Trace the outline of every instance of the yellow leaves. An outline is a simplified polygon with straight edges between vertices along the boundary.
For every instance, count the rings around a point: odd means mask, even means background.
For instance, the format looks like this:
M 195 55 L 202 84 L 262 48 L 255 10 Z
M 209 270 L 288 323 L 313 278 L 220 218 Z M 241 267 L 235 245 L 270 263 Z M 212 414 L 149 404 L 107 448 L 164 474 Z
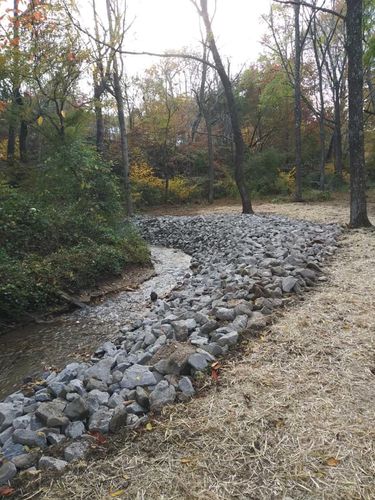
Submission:
M 124 494 L 125 492 L 125 490 L 121 489 L 110 493 L 110 497 L 115 498 L 120 496 Z
M 40 126 L 42 125 L 44 120 L 42 116 L 39 116 L 37 120 L 37 124 Z
M 145 428 L 147 431 L 151 431 L 153 430 L 153 426 L 152 426 L 151 422 L 148 422 L 145 427 Z

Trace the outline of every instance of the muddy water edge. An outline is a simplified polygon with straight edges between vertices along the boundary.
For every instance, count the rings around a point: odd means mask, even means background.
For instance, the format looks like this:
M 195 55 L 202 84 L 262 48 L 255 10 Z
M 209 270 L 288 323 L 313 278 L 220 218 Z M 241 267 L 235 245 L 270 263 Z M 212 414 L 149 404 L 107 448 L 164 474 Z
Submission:
M 166 296 L 179 282 L 190 268 L 190 256 L 177 250 L 153 246 L 151 250 L 152 259 L 155 271 L 155 276 L 141 284 L 139 288 L 134 291 L 121 292 L 99 304 L 87 307 L 59 317 L 53 323 L 43 324 L 32 324 L 11 330 L 0 337 L 0 400 L 19 387 L 27 376 L 36 376 L 49 367 L 61 368 L 70 361 L 89 359 L 93 352 L 103 341 L 115 339 L 119 332 L 120 328 L 142 318 L 151 308 L 150 293 L 154 290 L 160 298 Z

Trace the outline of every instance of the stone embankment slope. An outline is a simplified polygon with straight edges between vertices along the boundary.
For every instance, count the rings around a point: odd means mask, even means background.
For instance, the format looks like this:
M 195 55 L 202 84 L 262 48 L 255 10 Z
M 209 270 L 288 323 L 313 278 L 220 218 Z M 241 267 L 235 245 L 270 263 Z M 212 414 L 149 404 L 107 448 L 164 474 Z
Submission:
M 226 365 L 217 391 L 210 391 L 186 404 L 168 407 L 169 421 L 161 420 L 139 439 L 127 439 L 111 458 L 91 464 L 81 479 L 74 475 L 74 468 L 48 491 L 40 491 L 40 498 L 83 497 L 102 498 L 125 485 L 124 496 L 131 498 L 220 498 L 318 497 L 326 489 L 326 497 L 340 498 L 344 495 L 370 492 L 371 457 L 366 462 L 358 456 L 371 447 L 369 401 L 373 389 L 370 341 L 364 320 L 359 327 L 355 320 L 363 316 L 367 305 L 365 296 L 351 312 L 349 303 L 353 298 L 353 286 L 342 262 L 336 261 L 332 273 L 332 282 L 307 296 L 308 300 L 288 312 L 258 340 L 247 341 L 243 354 Z M 197 318 L 169 318 L 174 329 L 174 336 L 187 333 L 197 351 L 188 363 L 191 376 L 203 369 L 195 364 L 216 344 L 223 349 L 233 341 L 234 323 L 240 334 L 245 315 L 247 320 L 244 330 L 254 325 L 251 320 L 271 317 L 269 313 L 283 301 L 288 286 L 304 287 L 320 275 L 317 267 L 327 242 L 334 248 L 333 227 L 320 228 L 304 223 L 289 223 L 280 219 L 256 218 L 263 223 L 263 232 L 254 224 L 251 239 L 238 222 L 247 218 L 224 218 L 233 227 L 230 233 L 217 232 L 220 245 L 216 247 L 188 232 L 186 221 L 172 219 L 173 231 L 163 234 L 168 221 L 149 221 L 146 228 L 155 238 L 172 238 L 171 244 L 178 246 L 177 237 L 198 254 L 202 251 L 207 257 L 194 258 L 193 272 L 168 304 L 177 309 L 185 304 L 218 323 L 213 331 L 201 334 L 205 323 L 198 325 Z M 210 295 L 219 289 L 224 293 L 212 299 L 218 303 L 205 303 L 205 286 Z M 302 251 L 304 265 L 290 260 L 291 251 Z M 170 389 L 177 383 L 167 372 L 163 377 Z M 340 252 L 350 268 L 349 252 L 346 247 Z M 150 371 L 162 373 L 166 369 L 162 362 Z M 337 305 L 324 301 L 325 296 L 336 297 Z M 363 270 L 359 268 L 351 271 L 361 280 Z M 244 311 L 244 302 L 252 304 L 252 311 Z M 184 393 L 180 378 L 176 394 Z M 353 338 L 356 328 L 362 328 L 360 337 Z M 185 323 L 192 319 L 197 323 L 194 329 Z M 341 282 L 334 282 L 337 265 Z M 301 274 L 303 269 L 312 270 L 316 275 Z M 205 219 L 195 219 L 195 224 L 201 227 Z M 211 220 L 211 228 L 220 223 L 216 218 Z M 375 286 L 367 275 L 367 288 Z M 306 239 L 297 243 L 303 232 Z M 260 260 L 250 261 L 257 253 Z M 345 328 L 340 328 L 340 321 L 345 321 Z M 248 255 L 243 251 L 251 245 Z M 353 386 L 359 396 L 353 396 Z M 249 262 L 240 262 L 248 256 Z

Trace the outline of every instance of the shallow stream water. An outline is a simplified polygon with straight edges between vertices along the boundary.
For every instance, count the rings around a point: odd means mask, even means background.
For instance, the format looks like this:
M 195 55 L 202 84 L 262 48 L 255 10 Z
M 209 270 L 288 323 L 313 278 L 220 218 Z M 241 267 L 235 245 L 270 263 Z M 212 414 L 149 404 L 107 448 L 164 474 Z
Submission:
M 160 298 L 169 293 L 178 283 L 189 269 L 191 257 L 178 250 L 161 247 L 151 247 L 151 253 L 156 275 L 142 284 L 137 290 L 130 292 L 121 292 L 97 305 L 90 306 L 59 317 L 53 323 L 43 324 L 34 324 L 11 330 L 0 337 L 0 399 L 18 388 L 26 376 L 39 374 L 47 367 L 61 368 L 67 363 L 84 357 L 86 353 L 90 356 L 103 341 L 115 339 L 120 328 L 144 316 L 151 306 L 150 293 L 154 290 Z

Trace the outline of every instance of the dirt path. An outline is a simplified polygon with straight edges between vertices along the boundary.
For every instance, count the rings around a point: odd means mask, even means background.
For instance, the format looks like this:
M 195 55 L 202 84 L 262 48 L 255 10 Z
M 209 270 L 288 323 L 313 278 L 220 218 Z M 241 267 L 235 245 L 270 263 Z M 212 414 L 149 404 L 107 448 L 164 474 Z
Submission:
M 47 486 L 34 498 L 55 499 L 111 499 L 110 493 L 125 490 L 118 498 L 157 500 L 162 499 L 371 499 L 375 498 L 375 272 L 375 233 L 371 231 L 354 231 L 344 235 L 342 247 L 328 269 L 328 281 L 318 287 L 300 302 L 284 312 L 261 338 L 244 341 L 242 353 L 224 364 L 219 385 L 210 388 L 187 404 L 176 405 L 166 410 L 164 416 L 153 422 L 153 430 L 126 437 L 114 436 L 110 453 L 86 465 L 82 464 Z M 328 220 L 326 207 L 317 205 L 295 212 L 296 205 L 276 206 L 277 212 L 317 220 Z M 333 208 L 336 220 L 345 217 L 344 209 Z

